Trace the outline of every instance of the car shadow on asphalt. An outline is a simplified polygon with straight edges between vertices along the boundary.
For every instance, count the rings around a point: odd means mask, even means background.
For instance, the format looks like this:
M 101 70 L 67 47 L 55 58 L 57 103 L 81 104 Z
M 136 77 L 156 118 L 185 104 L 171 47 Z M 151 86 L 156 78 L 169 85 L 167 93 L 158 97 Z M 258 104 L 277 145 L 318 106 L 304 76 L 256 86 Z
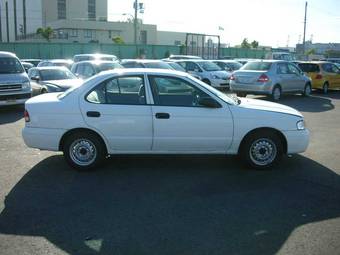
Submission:
M 17 121 L 24 117 L 24 106 L 20 105 L 16 105 L 14 106 L 4 106 L 0 107 L 0 125 L 3 124 L 12 123 Z
M 275 254 L 295 229 L 306 224 L 340 217 L 340 179 L 337 174 L 316 162 L 302 156 L 284 159 L 280 165 L 272 171 L 253 171 L 243 168 L 233 157 L 205 156 L 147 156 L 113 157 L 106 165 L 94 172 L 79 173 L 69 168 L 61 156 L 51 156 L 34 166 L 15 186 L 5 198 L 5 207 L 0 215 L 0 233 L 12 235 L 41 236 L 69 254 L 248 254 Z

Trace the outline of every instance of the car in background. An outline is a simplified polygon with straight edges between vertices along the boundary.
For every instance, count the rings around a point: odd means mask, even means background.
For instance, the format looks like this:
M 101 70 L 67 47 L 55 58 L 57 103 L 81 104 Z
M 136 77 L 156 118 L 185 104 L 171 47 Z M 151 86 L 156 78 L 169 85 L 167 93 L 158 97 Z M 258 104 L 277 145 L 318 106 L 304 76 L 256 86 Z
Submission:
M 15 54 L 8 52 L 0 51 L 0 106 L 7 105 L 11 105 L 24 104 L 26 100 L 31 97 L 31 87 L 29 79 L 20 61 Z
M 84 81 L 75 76 L 68 68 L 64 67 L 48 66 L 50 67 L 34 67 L 29 70 L 28 75 L 31 81 L 32 89 L 34 95 L 42 94 L 50 92 L 60 92 L 65 91 L 70 88 L 80 86 Z
M 234 60 L 214 60 L 211 62 L 213 62 L 219 66 L 222 69 L 228 72 L 232 72 L 236 70 L 239 70 L 242 66 L 242 64 Z
M 164 59 L 165 60 L 178 60 L 189 59 L 198 60 L 202 59 L 202 58 L 198 56 L 188 55 L 170 55 L 169 57 Z
M 21 63 L 24 68 L 26 73 L 28 73 L 28 70 L 33 67 L 34 67 L 34 65 L 30 63 L 26 62 L 22 62 L 21 60 Z
M 179 64 L 187 71 L 185 72 L 187 72 L 192 75 L 199 76 L 201 80 L 207 84 L 212 86 L 216 88 L 228 88 L 229 86 L 229 80 L 230 74 L 227 72 L 221 69 L 219 66 L 212 62 L 208 60 L 179 60 L 175 62 Z
M 167 63 L 161 60 L 142 59 L 124 59 L 122 60 L 121 61 L 121 65 L 125 68 L 146 68 L 163 69 L 167 69 L 174 70 L 174 68 L 172 67 Z
M 63 66 L 69 69 L 70 69 L 73 63 L 73 61 L 68 59 L 51 59 L 49 60 L 43 60 L 36 66 L 39 67 L 56 66 Z
M 43 60 L 40 59 L 20 59 L 21 62 L 25 62 L 33 64 L 35 67 Z
M 97 60 L 93 60 L 91 61 L 83 61 L 74 63 L 71 69 L 71 70 L 76 76 L 80 78 L 85 79 L 89 78 L 103 71 L 112 70 L 118 68 L 123 68 L 123 66 L 117 62 L 113 61 Z
M 251 61 L 244 65 L 241 69 L 234 72 L 230 78 L 230 89 L 238 95 L 244 97 L 248 94 L 253 94 L 270 95 L 274 101 L 278 101 L 281 97 L 283 93 L 301 93 L 306 96 L 310 95 L 312 90 L 311 79 L 304 74 L 296 65 L 287 61 L 275 60 L 262 60 L 260 61 Z
M 83 61 L 102 60 L 105 61 L 119 61 L 119 59 L 117 56 L 108 54 L 101 54 L 97 53 L 99 54 L 80 54 L 74 55 L 73 59 L 74 63 L 80 62 Z
M 62 93 L 45 94 L 31 99 L 25 104 L 25 126 L 22 132 L 23 138 L 27 146 L 44 150 L 63 151 L 64 157 L 70 166 L 79 170 L 97 169 L 100 164 L 108 155 L 131 154 L 239 154 L 251 168 L 266 169 L 277 163 L 283 154 L 293 154 L 305 151 L 309 142 L 309 131 L 305 128 L 303 116 L 296 110 L 287 106 L 262 100 L 239 98 L 221 92 L 185 73 L 171 70 L 151 69 L 126 69 L 104 72 L 88 80 L 81 86 Z
M 298 62 L 297 64 L 302 71 L 306 73 L 312 80 L 312 88 L 317 89 L 322 89 L 325 94 L 328 93 L 328 89 L 340 89 L 340 71 L 339 67 L 335 64 L 330 62 L 318 61 L 314 61 L 310 62 Z

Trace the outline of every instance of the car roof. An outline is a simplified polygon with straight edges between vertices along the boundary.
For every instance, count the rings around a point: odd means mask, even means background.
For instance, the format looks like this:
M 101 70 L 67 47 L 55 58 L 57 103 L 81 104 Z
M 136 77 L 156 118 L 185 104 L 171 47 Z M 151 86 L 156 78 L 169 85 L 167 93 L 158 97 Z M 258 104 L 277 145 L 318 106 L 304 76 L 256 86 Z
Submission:
M 46 66 L 42 67 L 33 67 L 32 70 L 69 70 L 69 69 L 63 66 Z
M 158 62 L 167 63 L 161 60 L 147 59 L 125 59 L 121 60 L 122 63 L 131 62 L 146 63 L 160 63 Z
M 98 53 L 95 53 L 91 54 L 76 54 L 75 57 L 82 56 L 91 56 L 106 57 L 116 57 L 115 55 L 107 54 Z
M 297 63 L 300 64 L 321 64 L 328 63 L 332 64 L 332 62 L 324 61 L 301 61 Z
M 176 75 L 184 77 L 189 76 L 189 74 L 171 69 L 165 69 L 145 68 L 124 68 L 122 69 L 115 69 L 101 72 L 99 75 L 116 74 L 122 74 L 126 75 L 133 74 L 148 74 L 159 75 L 157 74 L 164 75 Z
M 59 63 L 70 63 L 74 61 L 70 59 L 50 59 L 48 60 L 43 60 L 40 62 L 44 62 Z
M 17 56 L 13 53 L 4 51 L 0 51 L 0 57 L 13 57 L 17 58 Z
M 101 60 L 87 60 L 83 61 L 80 61 L 75 63 L 75 65 L 78 65 L 82 63 L 87 63 L 96 65 L 106 63 L 118 63 L 119 65 L 119 62 L 117 61 Z

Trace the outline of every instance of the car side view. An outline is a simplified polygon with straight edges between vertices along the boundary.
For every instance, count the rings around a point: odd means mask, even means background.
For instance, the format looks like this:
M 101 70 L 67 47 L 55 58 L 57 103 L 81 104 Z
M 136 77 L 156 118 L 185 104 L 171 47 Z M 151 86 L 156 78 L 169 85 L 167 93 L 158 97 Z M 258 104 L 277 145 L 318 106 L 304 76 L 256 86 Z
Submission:
M 55 151 L 63 151 L 66 160 L 72 167 L 83 170 L 96 168 L 108 155 L 117 154 L 229 154 L 234 155 L 239 154 L 250 167 L 260 169 L 269 168 L 279 161 L 283 154 L 299 153 L 305 151 L 309 142 L 309 131 L 305 128 L 303 115 L 291 107 L 259 100 L 236 97 L 222 93 L 201 81 L 185 73 L 176 71 L 144 68 L 145 69 L 122 69 L 103 72 L 89 79 L 81 86 L 73 88 L 63 93 L 52 93 L 40 95 L 29 100 L 25 106 L 25 126 L 22 133 L 25 142 L 29 147 Z

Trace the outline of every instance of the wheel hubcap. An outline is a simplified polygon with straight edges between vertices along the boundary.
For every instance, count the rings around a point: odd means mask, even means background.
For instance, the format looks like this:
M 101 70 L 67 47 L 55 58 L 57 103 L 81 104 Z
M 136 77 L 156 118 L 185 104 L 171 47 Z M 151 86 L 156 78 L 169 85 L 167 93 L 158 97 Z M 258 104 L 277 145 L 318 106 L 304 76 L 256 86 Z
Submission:
M 265 166 L 271 163 L 275 160 L 277 153 L 277 149 L 275 143 L 269 139 L 265 138 L 261 138 L 253 142 L 250 148 L 249 154 L 251 159 L 256 165 Z
M 74 162 L 79 165 L 84 166 L 85 166 L 89 165 L 95 161 L 97 155 L 97 151 L 95 146 L 90 140 L 86 139 L 76 139 L 71 145 L 69 149 L 69 153 L 72 160 Z

